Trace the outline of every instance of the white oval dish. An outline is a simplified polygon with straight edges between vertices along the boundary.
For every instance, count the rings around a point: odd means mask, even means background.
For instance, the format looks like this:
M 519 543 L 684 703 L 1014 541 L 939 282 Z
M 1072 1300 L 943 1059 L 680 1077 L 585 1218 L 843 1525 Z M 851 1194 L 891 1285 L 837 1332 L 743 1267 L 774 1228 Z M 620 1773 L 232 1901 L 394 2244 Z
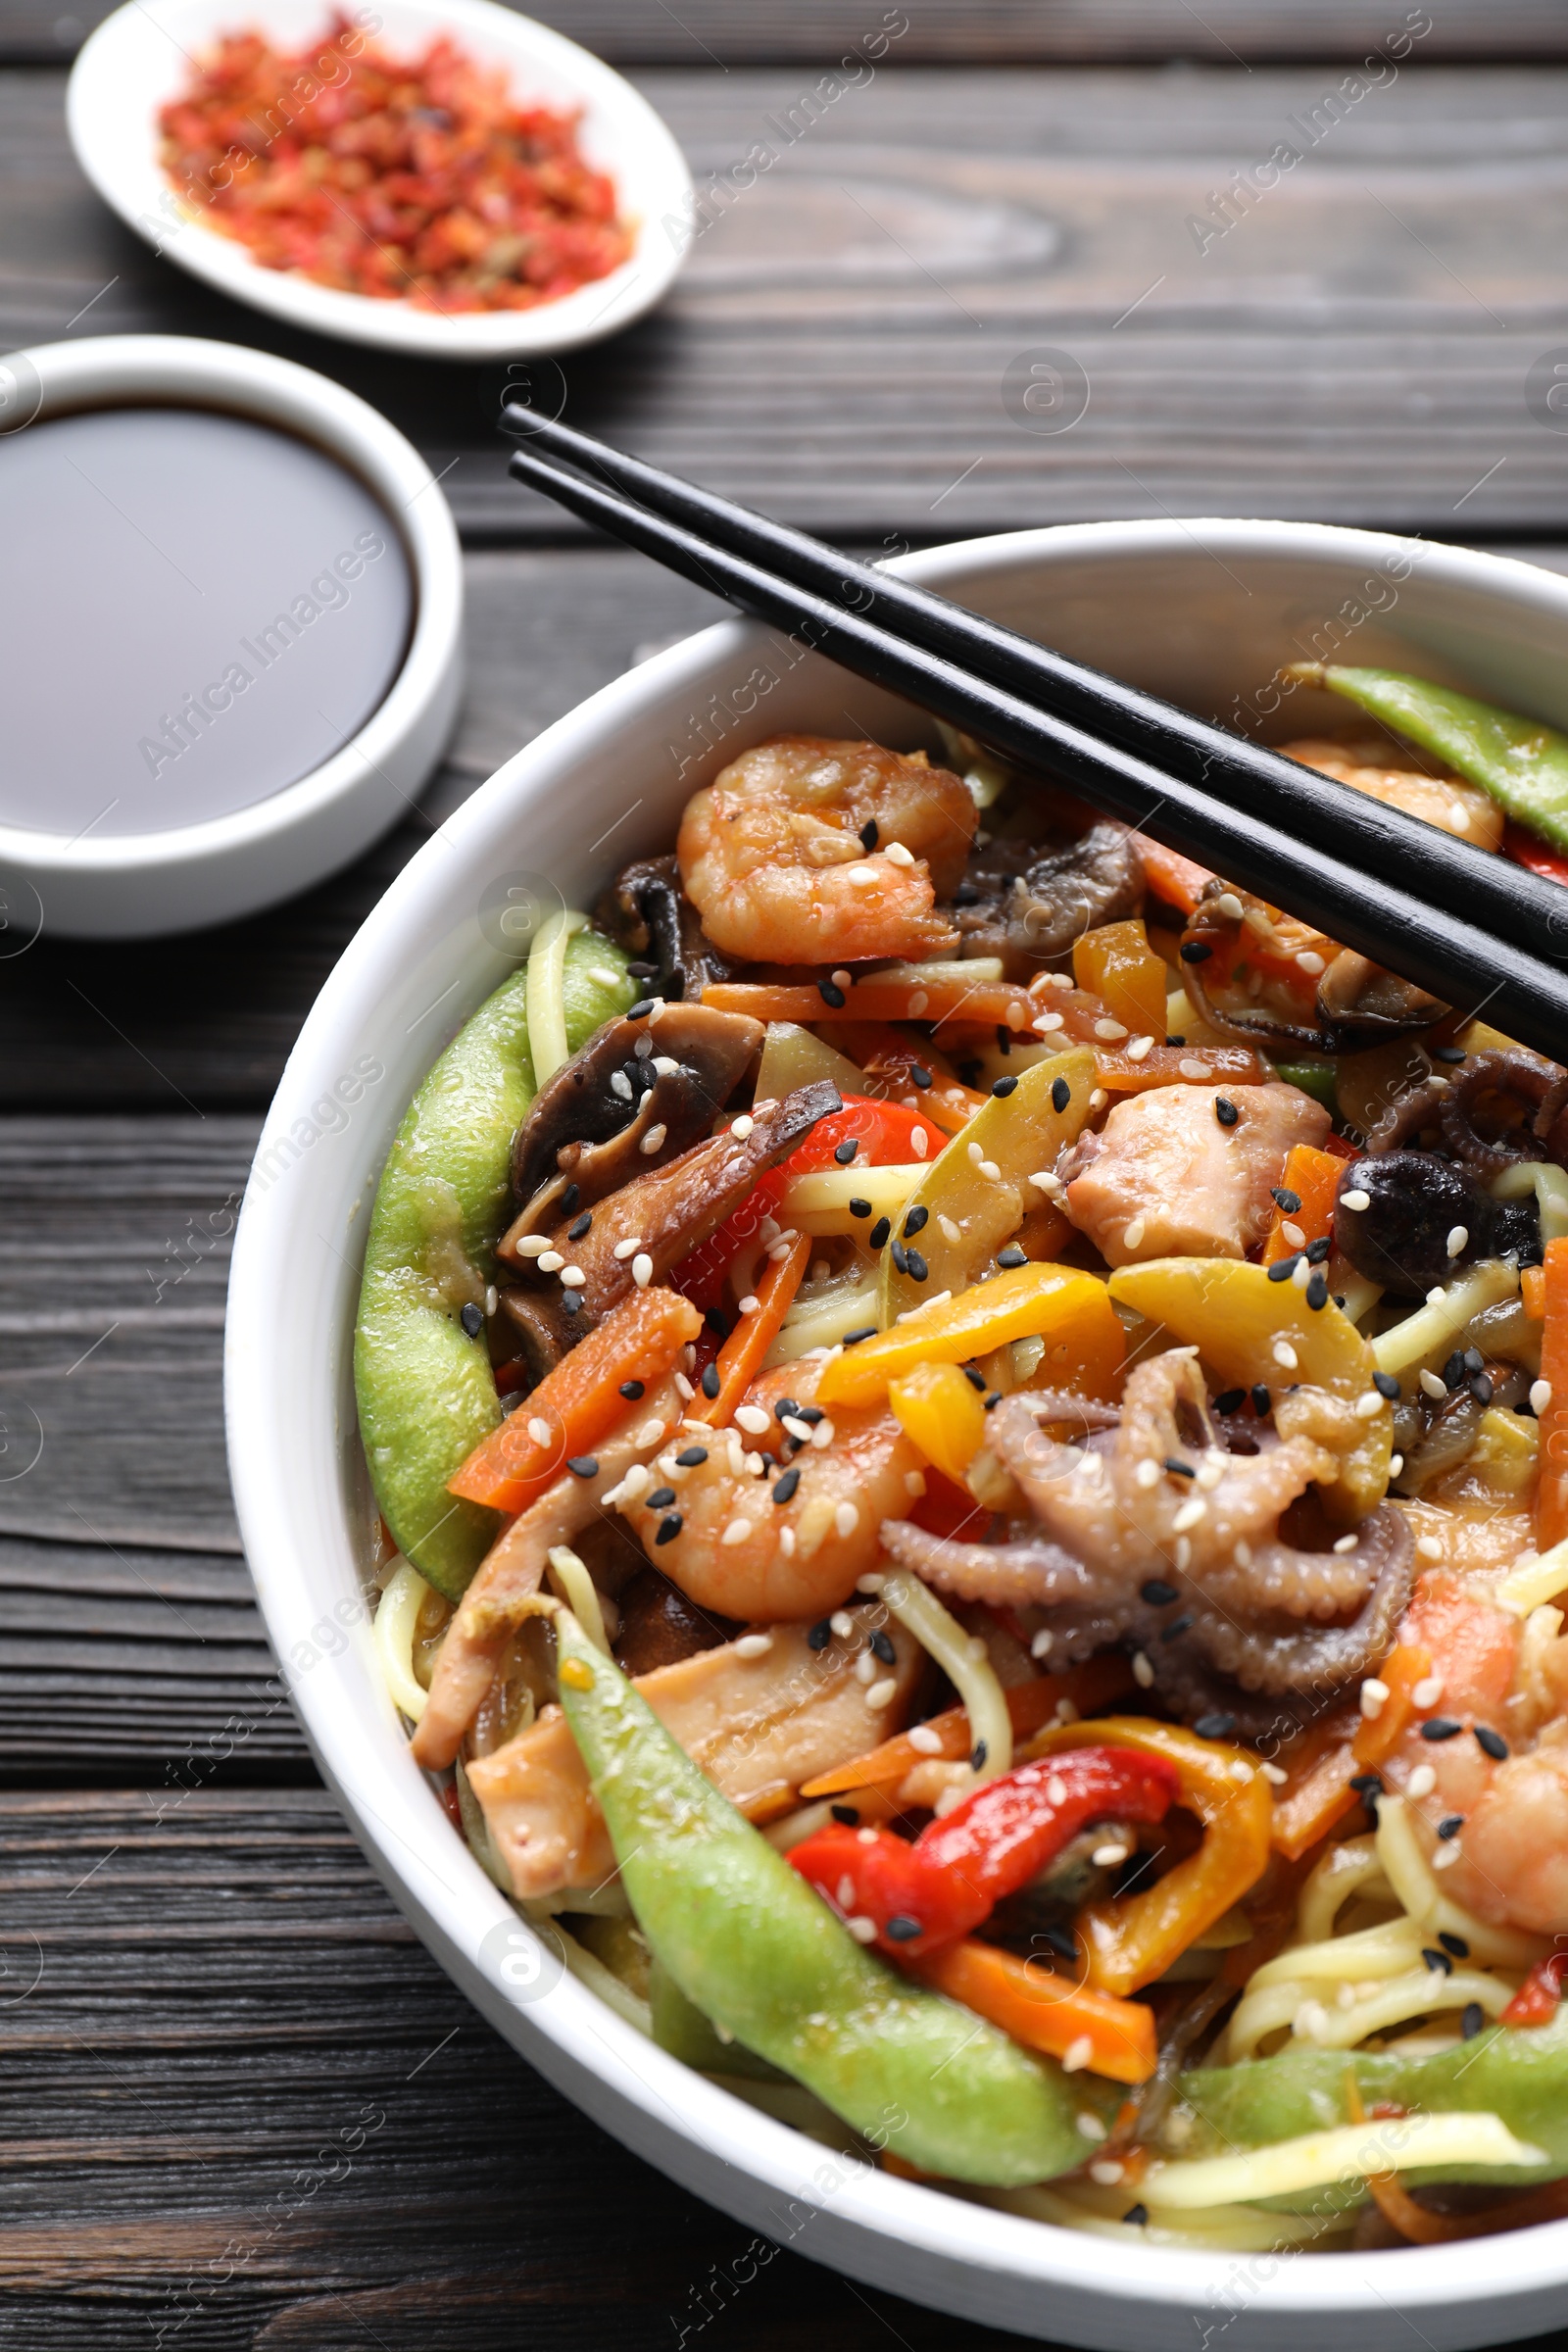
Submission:
M 373 493 L 399 532 L 414 590 L 413 626 L 401 666 L 382 700 L 342 747 L 314 771 L 252 805 L 205 821 L 147 833 L 74 838 L 0 823 L 0 886 L 13 931 L 32 922 L 60 936 L 143 937 L 206 927 L 288 897 L 347 862 L 402 817 L 437 761 L 456 721 L 463 681 L 463 572 L 455 524 L 427 465 L 406 438 L 365 402 L 309 368 L 238 346 L 188 338 L 128 335 L 35 347 L 0 362 L 0 420 L 16 429 L 78 412 L 123 406 L 166 405 L 225 413 L 283 429 L 338 461 Z
M 263 268 L 238 241 L 215 231 L 171 188 L 159 163 L 158 112 L 185 86 L 192 60 L 236 26 L 259 28 L 284 49 L 296 50 L 326 29 L 331 11 L 318 0 L 126 0 L 87 39 L 73 70 L 67 95 L 67 124 L 79 165 L 103 199 L 157 251 L 227 295 L 311 331 L 423 358 L 471 362 L 566 351 L 616 333 L 662 299 L 682 264 L 689 240 L 692 187 L 684 158 L 662 119 L 626 80 L 569 39 L 491 0 L 376 0 L 374 40 L 403 57 L 449 32 L 481 64 L 506 67 L 518 98 L 538 98 L 560 111 L 581 110 L 580 144 L 587 161 L 612 174 L 638 238 L 630 259 L 604 278 L 532 311 L 448 317 L 318 284 L 302 275 Z
M 684 798 L 750 743 L 792 729 L 935 744 L 929 720 L 757 623 L 733 619 L 656 657 L 596 695 L 505 765 L 407 867 L 343 956 L 304 1027 L 267 1124 L 238 1230 L 229 1293 L 226 1379 L 230 1464 L 239 1521 L 270 1634 L 313 1746 L 373 1866 L 426 1943 L 488 2018 L 556 2084 L 621 2140 L 747 2227 L 854 2276 L 956 2315 L 1060 2342 L 1177 2352 L 1222 2337 L 1228 2352 L 1316 2352 L 1335 2328 L 1361 2352 L 1449 2351 L 1532 2334 L 1557 2319 L 1568 2269 L 1568 2222 L 1447 2247 L 1297 2257 L 1113 2246 L 845 2163 L 661 2053 L 572 1978 L 515 1983 L 497 1934 L 516 1917 L 469 1856 L 415 1764 L 376 1671 L 361 1589 L 370 1512 L 355 1429 L 351 1357 L 360 1252 L 381 1159 L 414 1087 L 455 1030 L 510 967 L 480 912 L 502 883 L 544 876 L 583 906 L 625 859 L 668 847 Z M 904 559 L 895 568 L 1120 675 L 1224 717 L 1237 694 L 1267 707 L 1277 665 L 1310 652 L 1423 669 L 1568 726 L 1568 582 L 1521 564 L 1461 550 L 1304 524 L 1218 520 L 1069 526 L 964 543 Z M 1265 729 L 1277 739 L 1320 731 L 1329 701 L 1307 696 Z

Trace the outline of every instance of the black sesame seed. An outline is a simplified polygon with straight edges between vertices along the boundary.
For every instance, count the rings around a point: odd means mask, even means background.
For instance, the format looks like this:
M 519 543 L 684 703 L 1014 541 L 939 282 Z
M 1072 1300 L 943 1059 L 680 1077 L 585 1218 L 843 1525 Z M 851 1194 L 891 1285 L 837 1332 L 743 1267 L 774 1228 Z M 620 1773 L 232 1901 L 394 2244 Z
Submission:
M 869 1248 L 878 1250 L 886 1246 L 891 1234 L 891 1221 L 887 1216 L 879 1218 L 867 1237 Z
M 630 1401 L 638 1401 L 646 1394 L 645 1383 L 640 1380 L 633 1379 L 620 1384 L 618 1393 L 623 1399 Z
M 1271 1410 L 1271 1400 L 1270 1392 L 1264 1384 L 1258 1383 L 1252 1386 L 1250 1393 L 1254 1413 L 1259 1419 L 1268 1417 Z
M 872 1653 L 880 1662 L 891 1666 L 897 1664 L 897 1653 L 890 1638 L 884 1631 L 874 1630 L 869 1637 L 869 1646 Z
M 1465 1817 L 1457 1813 L 1446 1817 L 1437 1825 L 1437 1835 L 1440 1840 L 1447 1841 L 1456 1837 L 1463 1826 Z
M 872 1213 L 872 1202 L 860 1197 L 852 1197 L 848 1203 L 850 1213 L 858 1219 L 868 1218 Z
M 1242 1387 L 1222 1393 L 1213 1399 L 1213 1407 L 1214 1411 L 1223 1417 L 1233 1414 L 1241 1409 L 1245 1401 L 1247 1392 Z
M 961 1367 L 965 1378 L 978 1394 L 985 1394 L 986 1385 L 984 1377 L 975 1365 L 968 1364 Z
M 1484 1359 L 1479 1350 L 1472 1347 L 1464 1351 L 1463 1361 L 1466 1371 L 1472 1375 L 1481 1373 L 1484 1368 Z
M 773 1409 L 774 1417 L 781 1422 L 787 1417 L 798 1415 L 799 1407 L 797 1401 L 791 1397 L 783 1396 L 776 1400 Z
M 906 1241 L 911 1240 L 921 1232 L 929 1221 L 930 1210 L 925 1204 L 916 1204 L 907 1211 L 903 1228 L 903 1234 Z
M 1007 1075 L 994 1081 L 991 1089 L 992 1097 L 1005 1099 L 1015 1091 L 1018 1083 L 1016 1076 Z
M 999 1253 L 997 1261 L 999 1268 L 1006 1270 L 1014 1270 L 1029 1263 L 1026 1251 L 1013 1244 Z
M 592 1228 L 592 1213 L 584 1210 L 568 1227 L 566 1236 L 567 1240 L 575 1243 L 584 1238 Z
M 652 1510 L 665 1510 L 676 1501 L 676 1491 L 671 1487 L 666 1485 L 657 1489 L 646 1497 L 646 1507 Z
M 657 976 L 659 969 L 658 963 L 645 960 L 634 960 L 627 963 L 626 970 L 628 976 L 637 979 L 648 979 Z
M 680 1534 L 683 1522 L 680 1514 L 672 1512 L 661 1522 L 656 1535 L 656 1545 L 663 1545 Z
M 844 1334 L 842 1344 L 847 1347 L 857 1345 L 875 1335 L 878 1327 L 874 1326 L 862 1326 Z
M 970 1762 L 972 1769 L 978 1772 L 984 1768 L 988 1754 L 988 1746 L 986 1741 L 980 1740 L 975 1745 L 971 1753 Z
M 1326 1261 L 1331 1251 L 1332 1244 L 1328 1237 L 1321 1237 L 1308 1243 L 1303 1253 L 1309 1263 L 1314 1266 L 1320 1266 Z
M 799 1406 L 795 1417 L 813 1427 L 821 1422 L 824 1417 L 824 1409 L 815 1403 L 808 1403 Z
M 1196 1477 L 1196 1468 L 1177 1457 L 1164 1457 L 1162 1466 L 1168 1473 L 1191 1479 Z
M 1395 1375 L 1379 1370 L 1372 1375 L 1374 1390 L 1387 1400 L 1392 1401 L 1396 1400 L 1400 1395 L 1400 1383 Z
M 830 1806 L 831 1817 L 843 1826 L 855 1827 L 858 1826 L 860 1818 L 858 1809 L 849 1804 L 836 1803 Z
M 1302 1203 L 1299 1196 L 1288 1188 L 1271 1188 L 1271 1196 L 1278 1206 L 1286 1216 L 1294 1216 L 1300 1210 Z
M 1454 1738 L 1463 1728 L 1456 1719 L 1434 1716 L 1420 1726 L 1421 1737 L 1428 1741 L 1439 1742 Z
M 903 1275 L 908 1273 L 908 1254 L 902 1243 L 895 1240 L 891 1247 L 892 1261 L 896 1271 Z
M 1468 1384 L 1469 1392 L 1476 1401 L 1484 1407 L 1492 1403 L 1494 1396 L 1494 1385 L 1490 1378 L 1483 1374 L 1472 1377 Z
M 842 1142 L 834 1150 L 834 1159 L 839 1166 L 847 1166 L 853 1162 L 857 1155 L 858 1149 L 858 1139 L 850 1138 Z
M 700 1384 L 704 1396 L 710 1400 L 716 1398 L 719 1393 L 721 1382 L 716 1363 L 710 1363 L 703 1372 Z
M 879 837 L 879 829 L 875 818 L 867 820 L 858 833 L 862 848 L 868 853 L 876 849 Z
M 1058 1956 L 1071 1961 L 1077 1958 L 1077 1947 L 1071 1933 L 1063 1927 L 1051 1924 L 1040 1931 L 1041 1939 Z
M 729 1335 L 730 1324 L 720 1308 L 715 1305 L 707 1308 L 704 1317 L 704 1321 L 709 1331 L 722 1343 Z
M 827 1646 L 832 1638 L 832 1629 L 829 1619 L 823 1618 L 811 1625 L 807 1636 L 808 1645 L 814 1652 L 819 1652 Z
M 1226 1098 L 1216 1097 L 1214 1101 L 1214 1109 L 1216 1118 L 1223 1128 L 1234 1128 L 1238 1122 L 1240 1114 L 1236 1104 Z
M 1508 1744 L 1504 1737 L 1491 1727 L 1477 1724 L 1473 1727 L 1475 1739 L 1482 1749 L 1492 1760 L 1499 1762 L 1506 1760 L 1509 1754 Z
M 1222 1711 L 1214 1711 L 1203 1715 L 1197 1719 L 1192 1728 L 1198 1737 L 1217 1740 L 1230 1740 L 1236 1729 L 1236 1718 L 1232 1714 Z
M 979 903 L 982 893 L 976 884 L 970 880 L 962 879 L 956 887 L 954 896 L 954 904 L 962 906 L 972 906 Z
M 470 1301 L 464 1304 L 460 1312 L 460 1320 L 463 1330 L 470 1339 L 477 1338 L 483 1326 L 483 1313 L 478 1305 Z
M 1460 2018 L 1460 2036 L 1467 2041 L 1479 2035 L 1485 2023 L 1484 2010 L 1479 2002 L 1471 2001 L 1465 2005 Z
M 567 1467 L 574 1476 L 584 1479 L 590 1479 L 597 1476 L 599 1467 L 598 1458 L 591 1454 L 582 1454 L 568 1458 Z
M 1443 1369 L 1443 1377 L 1446 1387 L 1452 1390 L 1459 1386 L 1465 1379 L 1467 1371 L 1462 1350 L 1454 1349 L 1446 1360 Z
M 914 1250 L 908 1250 L 906 1253 L 906 1270 L 910 1278 L 917 1283 L 923 1283 L 928 1279 L 929 1267 L 922 1253 Z
M 1300 1254 L 1297 1252 L 1280 1258 L 1270 1263 L 1266 1270 L 1268 1281 L 1275 1283 L 1283 1283 L 1292 1279 Z
M 992 1391 L 984 1395 L 983 1405 L 985 1411 L 990 1412 L 994 1410 L 1001 1400 L 1003 1392 L 997 1391 Z
M 1157 1578 L 1150 1578 L 1141 1587 L 1141 1597 L 1152 1606 L 1160 1607 L 1168 1605 L 1179 1597 L 1177 1590 L 1165 1581 Z
M 708 1449 L 700 1445 L 692 1445 L 681 1451 L 675 1458 L 677 1465 L 686 1468 L 693 1468 L 706 1462 L 709 1457 Z
M 1421 1954 L 1422 1960 L 1430 1972 L 1446 1976 L 1451 1976 L 1454 1962 L 1446 1951 L 1430 1947 L 1424 1947 Z
M 1365 1799 L 1374 1798 L 1384 1793 L 1384 1784 L 1380 1775 L 1375 1772 L 1365 1772 L 1352 1777 L 1348 1785 Z
M 1139 2202 L 1128 2209 L 1122 2218 L 1124 2224 L 1137 2227 L 1147 2227 L 1150 2218 L 1147 2204 Z
M 888 1920 L 883 1934 L 892 1941 L 906 1941 L 919 1936 L 922 1932 L 921 1923 L 909 1916 L 900 1914 Z
M 1212 945 L 1200 941 L 1184 942 L 1179 951 L 1181 959 L 1189 963 L 1198 963 L 1209 959 L 1213 953 Z
M 1313 1272 L 1307 1283 L 1304 1296 L 1308 1310 L 1317 1311 L 1326 1306 L 1329 1298 L 1327 1279 L 1319 1268 Z
M 652 996 L 640 1000 L 631 1005 L 625 1017 L 631 1020 L 637 1020 L 645 1018 L 654 1010 L 658 1000 Z
M 998 1050 L 1004 1057 L 1009 1055 L 1012 1049 L 1011 1033 L 1005 1024 L 998 1023 L 995 1029 L 996 1042 Z
M 566 1185 L 561 1197 L 560 1206 L 563 1213 L 568 1216 L 572 1215 L 577 1209 L 580 1198 L 580 1188 L 574 1180 Z
M 1452 1045 L 1433 1047 L 1429 1050 L 1434 1060 L 1451 1064 L 1456 1064 L 1464 1061 L 1467 1056 L 1464 1050 Z
M 909 1074 L 916 1088 L 922 1090 L 928 1089 L 933 1083 L 933 1073 L 921 1064 L 910 1064 Z
M 787 1504 L 794 1496 L 800 1483 L 801 1473 L 799 1467 L 792 1467 L 783 1472 L 771 1490 L 774 1504 L 780 1506 Z
M 1184 1034 L 1167 1034 L 1165 1042 L 1166 1048 L 1180 1048 L 1185 1046 L 1187 1041 Z
M 1052 1102 L 1054 1110 L 1058 1113 L 1066 1111 L 1070 1099 L 1070 1087 L 1065 1078 L 1059 1077 L 1054 1081 L 1052 1088 Z
M 571 1288 L 561 1295 L 560 1303 L 563 1311 L 568 1315 L 576 1315 L 584 1304 L 580 1291 Z
M 819 993 L 826 1004 L 833 1008 L 842 1008 L 846 1003 L 845 991 L 830 979 L 821 979 L 817 984 Z
M 1469 1958 L 1470 1947 L 1466 1939 L 1459 1936 L 1449 1932 L 1440 1931 L 1437 1939 L 1446 1952 L 1459 1959 Z
M 1196 1621 L 1192 1612 L 1185 1612 L 1163 1629 L 1160 1639 L 1163 1643 L 1173 1642 L 1192 1629 Z

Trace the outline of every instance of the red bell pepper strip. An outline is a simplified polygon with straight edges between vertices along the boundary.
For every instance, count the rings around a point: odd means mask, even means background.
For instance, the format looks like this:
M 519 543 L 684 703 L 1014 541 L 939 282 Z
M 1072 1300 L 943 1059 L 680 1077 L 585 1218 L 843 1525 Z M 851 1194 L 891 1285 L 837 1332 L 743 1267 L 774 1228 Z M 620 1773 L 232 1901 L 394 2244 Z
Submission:
M 885 1830 L 867 1831 L 829 1825 L 792 1849 L 788 1859 L 828 1902 L 846 1916 L 873 1922 L 877 1946 L 891 1957 L 916 1959 L 972 1933 L 1004 1897 L 1029 1882 L 1092 1820 L 1107 1817 L 1158 1823 L 1180 1790 L 1177 1773 L 1162 1759 L 1108 1745 L 1084 1747 L 1035 1760 L 981 1786 L 951 1813 L 930 1823 L 911 1843 Z
M 1558 1950 L 1535 1963 L 1518 1990 L 1501 2013 L 1500 2022 L 1506 2026 L 1531 2028 L 1548 2024 L 1555 2018 L 1561 1996 L 1563 1976 L 1568 1970 L 1568 1952 Z
M 1568 885 L 1568 856 L 1510 818 L 1505 825 L 1502 846 L 1504 854 L 1515 862 L 1544 878 Z

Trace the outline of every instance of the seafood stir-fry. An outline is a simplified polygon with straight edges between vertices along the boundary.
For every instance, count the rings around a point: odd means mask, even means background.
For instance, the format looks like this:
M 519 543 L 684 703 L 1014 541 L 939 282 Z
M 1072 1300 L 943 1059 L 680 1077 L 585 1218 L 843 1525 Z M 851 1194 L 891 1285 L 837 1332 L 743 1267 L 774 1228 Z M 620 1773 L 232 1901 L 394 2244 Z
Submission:
M 355 1358 L 361 1428 L 376 1507 L 376 1651 L 421 1765 L 478 1863 L 586 1984 L 657 2042 L 734 2091 L 898 2173 L 1130 2243 L 1372 2248 L 1459 2238 L 1568 2214 L 1568 1070 L 952 733 L 920 749 L 788 735 L 744 750 L 687 801 L 673 848 L 611 879 L 595 915 L 559 911 L 427 1076 L 391 1148 L 370 1225 Z M 1416 678 L 1315 668 L 1301 680 L 1355 707 L 1351 728 L 1284 745 L 1302 765 L 1568 882 L 1568 741 Z

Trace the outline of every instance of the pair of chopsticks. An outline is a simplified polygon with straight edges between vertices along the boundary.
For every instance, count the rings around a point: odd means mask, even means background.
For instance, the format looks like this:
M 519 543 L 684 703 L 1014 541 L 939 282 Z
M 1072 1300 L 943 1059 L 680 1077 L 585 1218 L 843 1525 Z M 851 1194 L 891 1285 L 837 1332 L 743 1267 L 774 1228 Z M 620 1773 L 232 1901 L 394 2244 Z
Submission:
M 841 665 L 947 719 L 1013 762 L 1057 776 L 1090 805 L 1224 876 L 1469 1014 L 1485 1010 L 1495 1027 L 1557 1059 L 1568 1037 L 1568 899 L 1558 885 L 973 613 L 514 403 L 503 412 L 503 429 L 523 439 L 509 461 L 513 476 L 701 586 L 788 632 Z

